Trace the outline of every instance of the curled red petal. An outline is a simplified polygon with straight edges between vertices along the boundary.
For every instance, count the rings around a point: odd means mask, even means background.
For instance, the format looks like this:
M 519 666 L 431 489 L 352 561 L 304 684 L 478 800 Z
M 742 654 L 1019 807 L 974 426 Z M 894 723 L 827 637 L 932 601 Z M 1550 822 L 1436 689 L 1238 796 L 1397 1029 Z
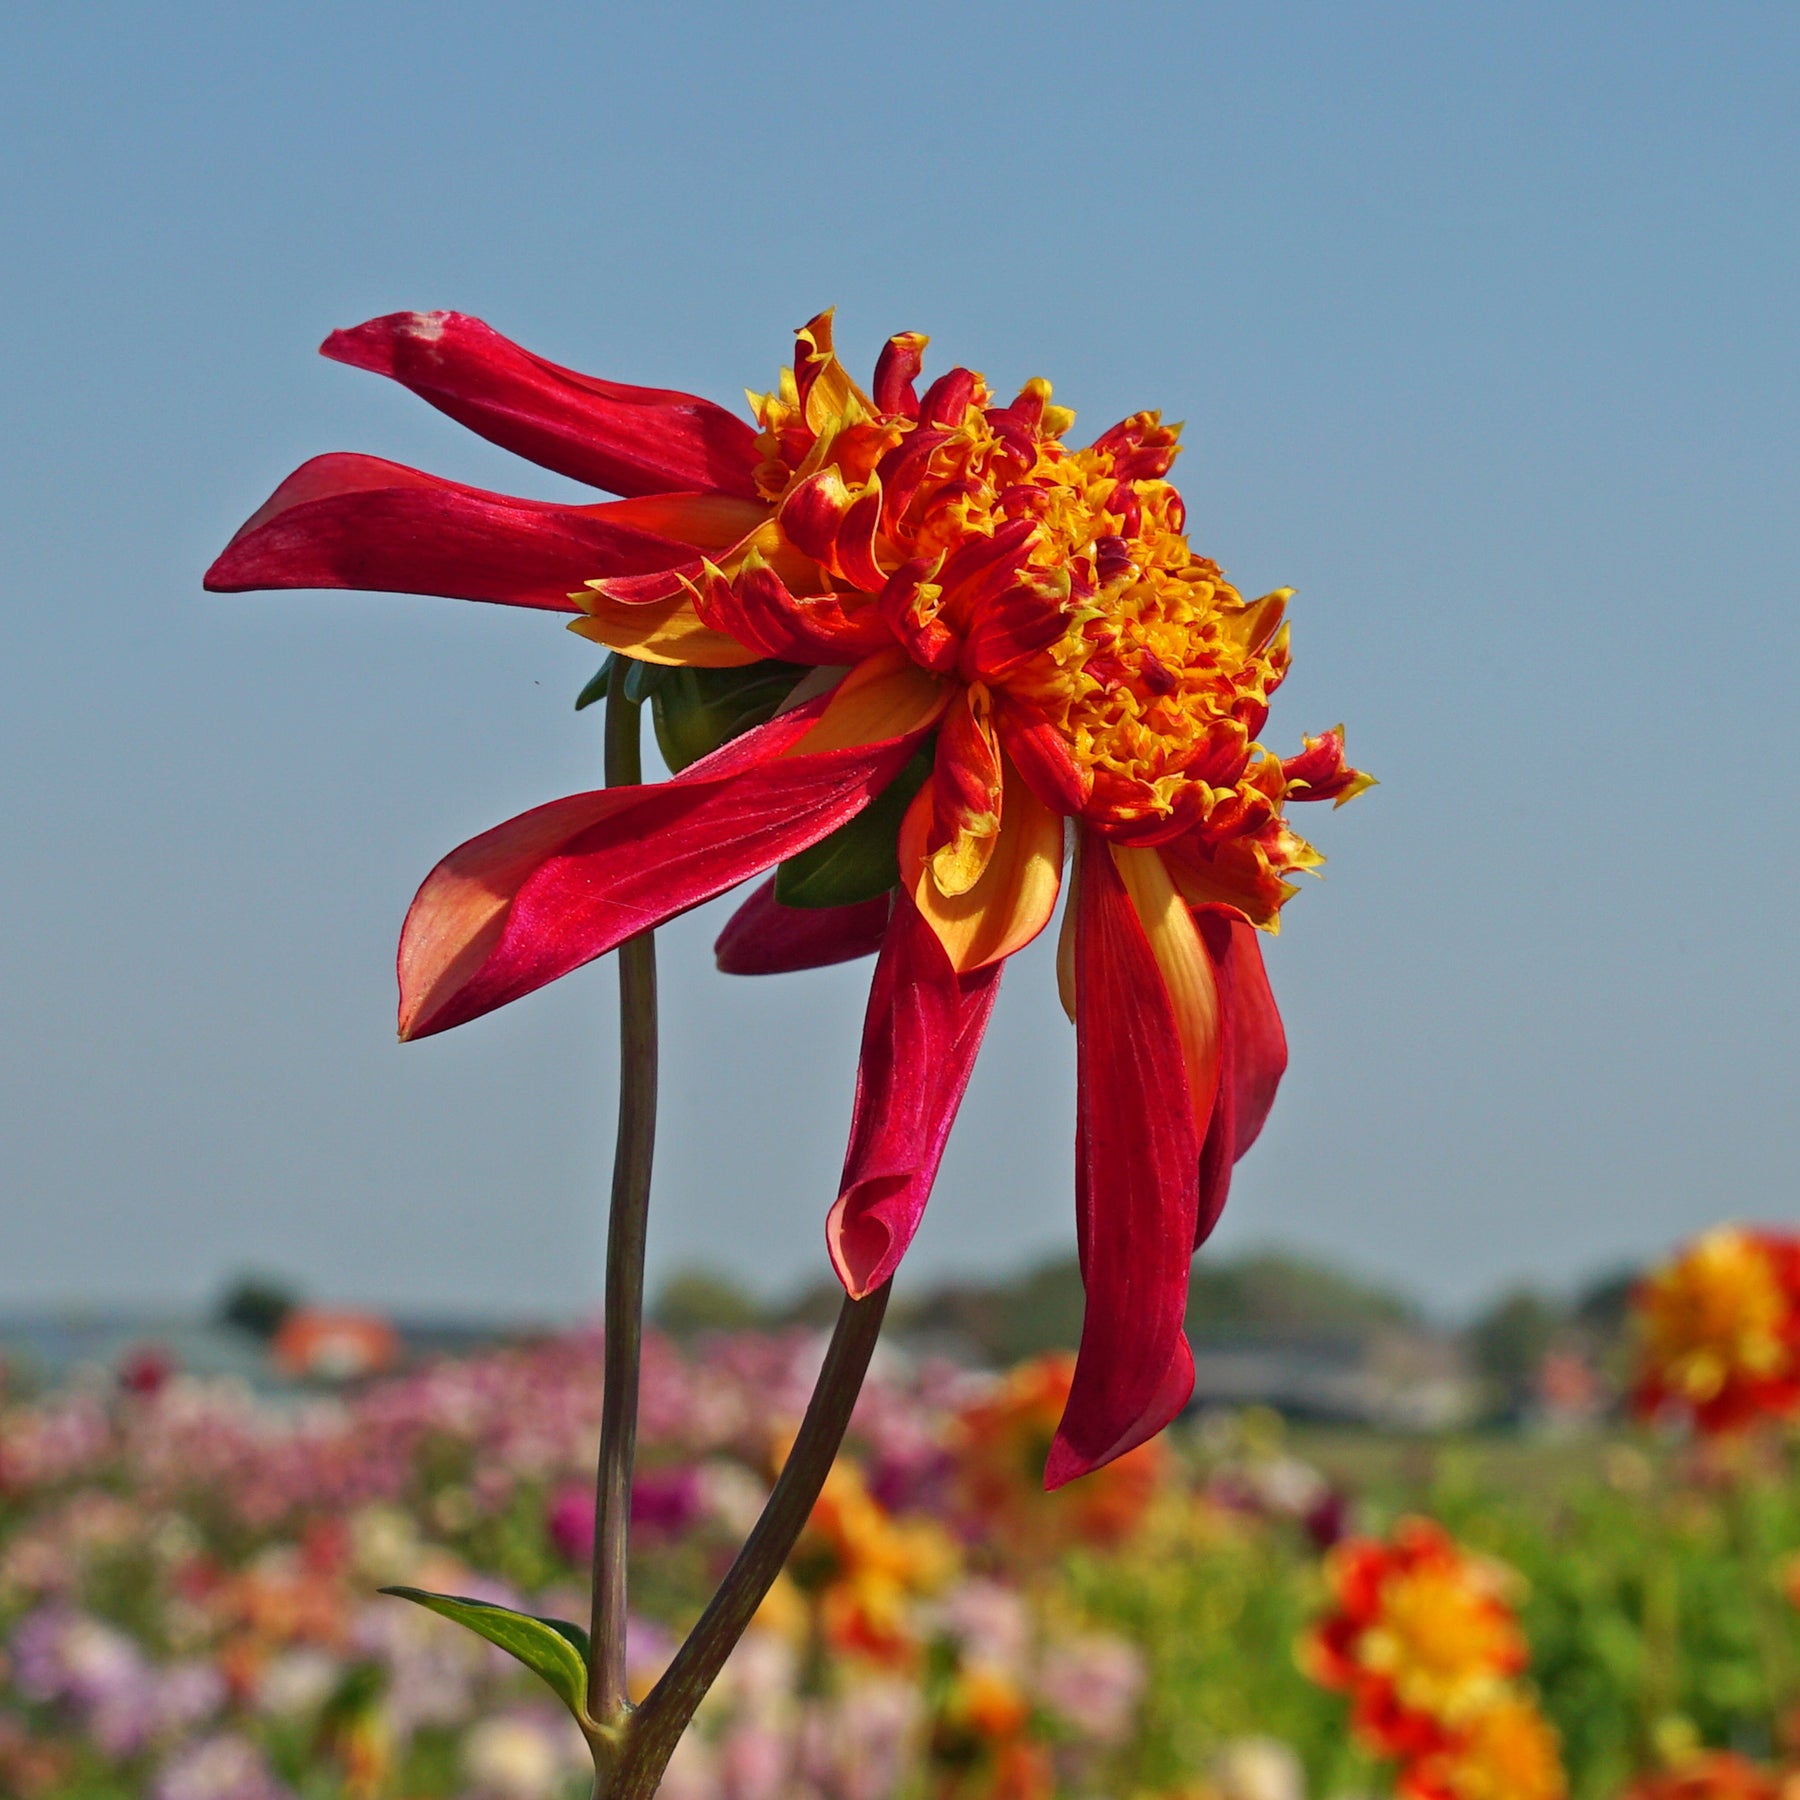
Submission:
M 922 367 L 923 351 L 930 339 L 922 334 L 909 332 L 895 335 L 888 340 L 878 358 L 872 385 L 872 396 L 879 413 L 915 419 L 919 416 L 919 401 L 913 384 Z
M 451 1028 L 528 994 L 672 916 L 712 897 L 810 846 L 855 815 L 900 772 L 927 726 L 871 742 L 801 753 L 795 745 L 831 707 L 829 695 L 742 735 L 665 783 L 579 794 L 538 807 L 464 844 L 431 871 L 409 911 L 399 947 L 400 1034 L 409 1040 Z
M 1346 760 L 1344 727 L 1340 725 L 1325 733 L 1306 737 L 1301 754 L 1283 760 L 1281 768 L 1289 799 L 1312 801 L 1332 800 L 1338 806 L 1375 784 L 1372 777 L 1351 767 Z
M 226 592 L 256 589 L 341 588 L 438 595 L 574 613 L 579 610 L 570 593 L 595 576 L 640 576 L 686 562 L 693 557 L 692 547 L 610 515 L 608 505 L 572 506 L 510 498 L 442 479 L 383 459 L 339 452 L 314 458 L 293 473 L 240 529 L 204 577 L 208 590 Z
M 755 433 L 748 423 L 714 403 L 687 393 L 628 385 L 578 373 L 535 356 L 477 319 L 454 312 L 400 312 L 331 334 L 320 348 L 323 356 L 393 378 L 442 412 L 500 446 L 564 475 L 625 496 L 704 488 L 754 499 Z
M 789 907 L 775 900 L 773 877 L 759 885 L 731 917 L 715 944 L 716 966 L 724 973 L 739 975 L 778 974 L 832 965 L 875 953 L 882 945 L 889 919 L 890 898 L 886 895 L 851 905 L 824 907 Z
M 1192 1388 L 1192 1357 L 1182 1330 L 1198 1201 L 1199 1137 L 1189 1099 L 1177 1018 L 1151 947 L 1104 839 L 1082 832 L 1075 941 L 1078 1063 L 1077 1223 L 1086 1305 L 1074 1384 L 1047 1463 L 1045 1482 L 1051 1489 L 1103 1465 L 1160 1431 L 1185 1405 Z
M 941 589 L 931 578 L 936 565 L 933 558 L 917 557 L 901 565 L 887 580 L 876 602 L 879 612 L 913 660 L 936 673 L 946 673 L 956 667 L 961 639 L 940 617 Z
M 852 613 L 845 610 L 842 597 L 834 592 L 796 597 L 771 564 L 757 561 L 746 564 L 734 578 L 712 568 L 695 584 L 700 614 L 706 621 L 769 657 L 822 665 L 851 664 L 893 643 L 893 632 L 879 608 L 865 603 Z
M 919 416 L 921 424 L 927 427 L 943 427 L 953 429 L 961 424 L 975 393 L 976 377 L 969 369 L 958 367 L 946 372 L 930 385 L 921 401 Z
M 851 1136 L 838 1198 L 827 1219 L 827 1244 L 835 1270 L 850 1296 L 860 1298 L 890 1279 L 916 1232 L 992 1010 L 1003 963 L 995 962 L 960 977 L 904 887 L 896 891 L 894 910 L 873 980 L 865 1021 Z

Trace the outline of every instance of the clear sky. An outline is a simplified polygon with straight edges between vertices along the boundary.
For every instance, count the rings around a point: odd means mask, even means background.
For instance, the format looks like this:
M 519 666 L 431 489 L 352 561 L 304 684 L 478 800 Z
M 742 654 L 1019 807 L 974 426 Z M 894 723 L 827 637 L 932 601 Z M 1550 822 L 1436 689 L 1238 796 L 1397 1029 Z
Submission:
M 594 1301 L 613 1094 L 611 970 L 604 965 L 443 1039 L 394 1044 L 392 943 L 414 885 L 443 851 L 520 809 L 597 783 L 598 715 L 570 709 L 597 656 L 551 617 L 426 598 L 202 595 L 204 565 L 289 468 L 320 450 L 358 449 L 527 495 L 574 490 L 478 441 L 395 386 L 317 358 L 326 331 L 401 307 L 467 310 L 560 363 L 725 399 L 768 384 L 797 324 L 832 302 L 853 367 L 903 327 L 1004 385 L 1043 373 L 1090 433 L 1145 405 L 1188 423 L 1180 482 L 1196 542 L 1250 592 L 1293 585 L 1296 665 L 1269 733 L 1278 749 L 1339 720 L 1382 787 L 1316 826 L 1329 869 L 1293 903 L 1269 961 L 1293 1042 L 1293 1073 L 1216 1241 L 1311 1246 L 1459 1307 L 1521 1276 L 1564 1284 L 1723 1216 L 1793 1217 L 1800 1149 L 1795 758 L 1800 11 L 1787 4 L 919 5 L 13 4 L 0 28 L 0 260 L 5 265 L 0 607 L 0 1301 L 200 1298 L 244 1264 L 277 1269 L 332 1297 L 559 1313 Z M 666 1098 L 652 1237 L 656 1269 L 702 1258 L 777 1288 L 821 1272 L 868 967 L 735 984 L 710 969 L 718 905 L 665 932 Z M 1015 964 L 911 1267 L 990 1272 L 1071 1245 L 1072 1044 L 1042 946 Z

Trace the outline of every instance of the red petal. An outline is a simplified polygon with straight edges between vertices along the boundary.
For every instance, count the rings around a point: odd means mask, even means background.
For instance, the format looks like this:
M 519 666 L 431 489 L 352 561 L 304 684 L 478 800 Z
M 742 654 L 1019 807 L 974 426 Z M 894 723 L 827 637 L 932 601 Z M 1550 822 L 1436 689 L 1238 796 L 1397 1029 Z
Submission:
M 885 415 L 898 415 L 917 420 L 919 404 L 913 384 L 922 367 L 922 353 L 930 339 L 919 333 L 901 333 L 890 338 L 878 357 L 872 385 L 872 396 L 878 410 Z
M 1076 946 L 1078 1071 L 1077 1226 L 1087 1304 L 1073 1388 L 1046 1467 L 1045 1484 L 1052 1489 L 1121 1455 L 1160 1430 L 1184 1407 L 1192 1387 L 1192 1359 L 1182 1330 L 1197 1206 L 1198 1137 L 1187 1092 L 1178 1024 L 1151 947 L 1104 840 L 1082 833 Z
M 1223 959 L 1218 959 L 1229 1036 L 1234 1043 L 1234 1158 L 1241 1158 L 1261 1134 L 1289 1060 L 1285 1033 L 1264 965 L 1260 932 L 1240 919 L 1229 918 L 1230 945 Z
M 579 794 L 536 808 L 468 842 L 433 869 L 410 908 L 400 944 L 401 1036 L 409 1039 L 440 1032 L 530 993 L 668 918 L 718 894 L 818 841 L 857 813 L 901 770 L 928 724 L 881 740 L 796 753 L 797 744 L 833 707 L 829 695 L 757 727 L 665 783 Z
M 959 978 L 933 931 L 902 886 L 896 893 L 893 916 L 877 965 L 866 1015 L 851 1135 L 839 1196 L 827 1219 L 827 1243 L 835 1269 L 851 1297 L 862 1297 L 890 1278 L 916 1232 L 993 1006 L 1003 964 L 996 962 Z
M 435 407 L 490 441 L 555 471 L 618 494 L 631 495 L 706 488 L 754 499 L 755 434 L 749 424 L 710 401 L 686 393 L 633 386 L 584 375 L 534 356 L 473 317 L 451 312 L 401 312 L 332 334 L 320 348 L 326 357 L 395 379 Z
M 1285 1035 L 1266 976 L 1256 929 L 1240 919 L 1221 912 L 1196 910 L 1195 921 L 1214 966 L 1219 995 L 1222 1027 L 1217 1097 L 1201 1153 L 1195 1248 L 1205 1241 L 1215 1227 L 1228 1198 L 1233 1167 L 1255 1141 L 1272 1106 L 1287 1060 Z
M 718 969 L 728 974 L 749 975 L 777 974 L 837 964 L 871 954 L 880 948 L 887 929 L 891 901 L 887 895 L 852 905 L 813 908 L 784 906 L 775 899 L 773 877 L 759 886 L 734 914 L 714 944 Z
M 1032 708 L 1012 700 L 1003 690 L 996 698 L 994 719 L 1003 746 L 1035 794 L 1049 808 L 1071 817 L 1080 814 L 1091 796 L 1093 778 L 1076 763 L 1062 735 Z
M 378 458 L 342 453 L 317 457 L 296 470 L 238 532 L 204 578 L 208 590 L 226 592 L 274 588 L 343 588 L 440 595 L 574 613 L 580 609 L 569 594 L 592 577 L 642 575 L 692 560 L 692 547 L 612 516 L 607 505 L 569 506 L 511 498 L 458 484 Z
M 1290 799 L 1313 801 L 1332 800 L 1339 806 L 1374 784 L 1373 778 L 1349 766 L 1345 756 L 1344 726 L 1340 725 L 1323 734 L 1306 737 L 1301 754 L 1282 760 L 1282 771 Z

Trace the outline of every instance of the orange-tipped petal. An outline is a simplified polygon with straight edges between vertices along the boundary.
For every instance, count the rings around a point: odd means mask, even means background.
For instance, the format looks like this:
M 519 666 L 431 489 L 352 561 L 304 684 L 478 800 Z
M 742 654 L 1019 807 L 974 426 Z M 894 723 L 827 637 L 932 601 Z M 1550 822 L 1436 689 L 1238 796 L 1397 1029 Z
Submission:
M 832 689 L 824 710 L 809 735 L 783 754 L 808 755 L 904 736 L 915 737 L 936 723 L 953 696 L 954 688 L 917 667 L 897 649 L 877 653 L 857 665 Z
M 953 966 L 964 973 L 1011 955 L 1035 938 L 1053 915 L 1060 885 L 1064 835 L 1062 818 L 1044 805 L 1014 770 L 1004 769 L 999 832 L 980 878 L 964 892 L 952 896 L 941 893 L 931 872 L 926 849 L 933 816 L 932 785 L 928 784 L 914 800 L 901 827 L 899 846 L 901 881 L 936 932 Z
M 698 614 L 691 596 L 684 592 L 666 600 L 643 603 L 621 602 L 602 590 L 589 589 L 578 596 L 585 615 L 570 622 L 569 629 L 584 638 L 636 660 L 663 665 L 711 668 L 741 667 L 765 659 L 765 652 L 705 623 Z
M 1376 784 L 1374 777 L 1351 767 L 1346 760 L 1344 728 L 1341 724 L 1326 733 L 1305 737 L 1303 753 L 1284 760 L 1281 766 L 1288 799 L 1311 801 L 1332 800 L 1335 806 L 1341 806 Z
M 1078 1070 L 1077 1228 L 1087 1302 L 1073 1387 L 1045 1469 L 1046 1486 L 1056 1487 L 1121 1455 L 1160 1430 L 1184 1407 L 1192 1387 L 1192 1359 L 1182 1330 L 1198 1195 L 1199 1138 L 1185 1080 L 1182 1028 L 1151 943 L 1107 842 L 1092 832 L 1082 832 L 1076 949 Z
M 938 892 L 948 897 L 968 892 L 984 873 L 998 837 L 1003 790 L 1003 776 L 998 743 L 992 726 L 987 690 L 979 684 L 965 690 L 946 715 L 938 737 L 931 789 L 934 816 L 929 837 L 931 878 Z
M 1157 850 L 1113 847 L 1112 856 L 1158 965 L 1179 1031 L 1195 1129 L 1203 1137 L 1211 1120 L 1219 1084 L 1221 1027 L 1220 995 L 1213 964 L 1189 908 L 1176 889 Z

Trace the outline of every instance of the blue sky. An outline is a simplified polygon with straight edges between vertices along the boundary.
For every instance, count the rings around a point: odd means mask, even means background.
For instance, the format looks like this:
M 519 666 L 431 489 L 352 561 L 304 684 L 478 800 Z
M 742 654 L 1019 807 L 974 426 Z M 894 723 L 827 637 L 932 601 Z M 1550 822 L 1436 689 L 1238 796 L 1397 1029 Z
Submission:
M 359 449 L 522 494 L 574 491 L 472 438 L 395 387 L 315 357 L 327 330 L 400 307 L 463 309 L 561 363 L 726 399 L 768 382 L 796 324 L 831 302 L 853 366 L 902 327 L 1003 385 L 1044 373 L 1090 432 L 1145 404 L 1184 420 L 1191 536 L 1249 591 L 1295 586 L 1295 666 L 1269 734 L 1280 748 L 1341 719 L 1380 789 L 1317 825 L 1327 878 L 1294 901 L 1269 961 L 1293 1041 L 1293 1073 L 1216 1241 L 1307 1246 L 1460 1307 L 1518 1277 L 1564 1284 L 1723 1216 L 1793 1217 L 1800 1147 L 1795 760 L 1799 13 L 1784 5 L 683 6 L 199 5 L 12 6 L 0 31 L 0 254 L 6 269 L 0 638 L 0 1198 L 8 1222 L 0 1301 L 198 1299 L 243 1265 L 276 1268 L 333 1297 L 564 1313 L 596 1296 L 613 1077 L 611 971 L 603 966 L 448 1037 L 400 1049 L 392 1039 L 392 941 L 416 881 L 453 844 L 535 802 L 596 783 L 598 719 L 570 709 L 595 655 L 550 618 L 420 598 L 202 595 L 204 565 L 288 468 L 320 450 Z M 821 1271 L 868 967 L 736 984 L 710 971 L 717 906 L 665 932 L 666 1100 L 653 1231 L 655 1269 L 703 1258 L 777 1289 Z M 933 1273 L 992 1271 L 1070 1245 L 1073 1053 L 1045 952 L 1015 965 L 912 1265 Z

